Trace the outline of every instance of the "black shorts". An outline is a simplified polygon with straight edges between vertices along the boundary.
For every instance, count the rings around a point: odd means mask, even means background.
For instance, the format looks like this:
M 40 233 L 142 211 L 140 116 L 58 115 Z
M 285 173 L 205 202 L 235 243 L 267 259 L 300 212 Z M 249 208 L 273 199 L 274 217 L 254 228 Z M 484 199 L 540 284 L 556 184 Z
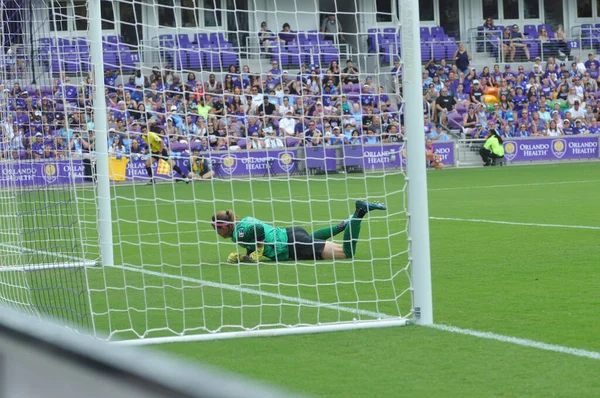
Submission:
M 167 149 L 165 148 L 163 148 L 161 152 L 152 152 L 151 155 L 152 158 L 158 160 L 162 158 L 162 159 L 167 160 L 169 159 L 169 155 Z
M 298 227 L 291 227 L 286 229 L 288 237 L 288 242 L 289 260 L 321 260 L 326 241 L 322 240 L 315 240 L 305 229 Z

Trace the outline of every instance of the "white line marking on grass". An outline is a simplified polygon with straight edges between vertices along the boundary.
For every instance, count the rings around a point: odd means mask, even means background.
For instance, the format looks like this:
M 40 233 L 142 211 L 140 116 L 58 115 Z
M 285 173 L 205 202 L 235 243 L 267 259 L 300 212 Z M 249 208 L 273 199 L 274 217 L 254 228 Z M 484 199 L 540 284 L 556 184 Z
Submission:
M 527 339 L 501 335 L 490 332 L 484 332 L 468 329 L 464 329 L 452 326 L 437 324 L 429 326 L 435 329 L 486 339 L 499 341 L 501 342 L 514 344 L 526 347 L 533 348 L 560 353 L 597 360 L 600 360 L 600 352 L 589 351 L 582 349 L 573 348 L 557 345 L 545 343 Z
M 491 220 L 474 219 L 456 218 L 430 217 L 430 220 L 445 221 L 458 221 L 462 222 L 483 223 L 495 224 L 510 225 L 526 226 L 541 227 L 560 228 L 577 229 L 600 230 L 600 226 L 571 225 L 565 224 L 550 224 L 538 223 L 518 222 Z
M 335 304 L 324 303 L 296 297 L 282 295 L 275 293 L 227 284 L 209 281 L 182 276 L 136 268 L 127 266 L 111 266 L 111 268 L 120 269 L 168 279 L 175 279 L 187 282 L 195 283 L 200 285 L 254 295 L 273 298 L 279 300 L 286 301 L 298 304 L 329 309 L 341 312 L 351 313 L 351 314 L 368 316 L 377 319 L 388 319 L 399 318 L 385 314 L 371 311 L 345 307 Z
M 565 181 L 549 182 L 533 183 L 515 184 L 493 185 L 468 186 L 458 187 L 436 188 L 431 188 L 427 191 L 449 191 L 453 190 L 474 189 L 500 188 L 516 187 L 535 186 L 555 185 L 576 184 L 593 183 L 600 182 L 600 180 L 580 180 L 578 181 Z

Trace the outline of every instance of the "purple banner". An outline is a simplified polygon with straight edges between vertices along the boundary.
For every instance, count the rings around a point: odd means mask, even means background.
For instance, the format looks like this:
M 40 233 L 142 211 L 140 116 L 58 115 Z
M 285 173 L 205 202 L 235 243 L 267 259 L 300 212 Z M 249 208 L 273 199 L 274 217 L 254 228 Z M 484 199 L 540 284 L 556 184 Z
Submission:
M 434 153 L 440 156 L 442 160 L 442 163 L 446 166 L 453 166 L 455 163 L 455 159 L 454 142 L 450 141 L 439 141 L 433 143 Z
M 270 168 L 271 173 L 281 174 L 292 173 L 296 171 L 298 166 L 297 149 L 288 149 L 274 150 L 266 151 L 239 151 L 220 154 L 217 152 L 212 152 L 208 154 L 212 161 L 218 163 L 215 167 L 215 174 L 219 172 L 224 176 L 231 176 L 257 174 L 264 174 Z
M 305 147 L 305 153 L 306 169 L 320 169 L 328 171 L 336 171 L 337 167 L 337 149 L 334 147 Z
M 6 163 L 0 164 L 0 186 L 4 187 L 17 185 L 21 186 L 44 185 L 67 184 L 74 182 L 78 183 L 84 181 L 84 166 L 82 161 L 78 159 L 71 161 L 45 161 L 43 162 L 23 161 L 15 163 Z
M 599 157 L 598 144 L 598 136 L 589 136 L 573 137 L 563 136 L 554 138 L 513 139 L 504 141 L 505 159 L 511 162 L 519 162 L 542 161 L 572 159 L 590 159 Z
M 276 149 L 255 151 L 211 152 L 203 154 L 213 163 L 215 174 L 226 177 L 233 176 L 294 173 L 302 163 L 308 168 L 319 168 L 329 171 L 336 171 L 338 155 L 342 153 L 344 166 L 358 166 L 366 170 L 403 167 L 405 163 L 403 144 L 387 144 L 385 145 L 349 145 L 340 147 L 329 147 L 305 148 L 305 160 L 298 160 L 298 149 Z M 46 161 L 24 161 L 13 163 L 0 163 L 0 187 L 19 185 L 22 186 L 78 183 L 84 181 L 84 165 L 81 159 L 74 160 Z M 125 180 L 147 180 L 148 176 L 145 167 L 145 156 L 133 155 L 125 166 Z M 440 142 L 434 144 L 436 154 L 442 156 L 442 162 L 447 165 L 454 165 L 454 142 Z M 579 147 L 566 143 L 564 147 L 573 152 L 593 151 L 595 155 L 586 157 L 598 157 L 597 140 L 591 140 L 596 144 L 593 148 Z M 186 156 L 173 159 L 185 175 L 189 170 L 189 160 Z M 153 163 L 153 169 L 155 178 L 171 178 L 170 176 L 158 175 L 156 171 L 158 163 Z M 565 151 L 562 158 L 572 158 Z M 587 141 L 576 140 L 582 145 Z
M 385 145 L 366 145 L 362 146 L 358 145 L 354 146 L 350 145 L 343 147 L 344 156 L 343 159 L 344 166 L 359 166 L 365 169 L 380 169 L 390 167 L 398 168 L 406 166 L 404 144 L 387 144 Z M 438 142 L 433 144 L 435 153 L 441 156 L 443 164 L 449 166 L 454 165 L 455 159 L 454 142 L 450 141 Z

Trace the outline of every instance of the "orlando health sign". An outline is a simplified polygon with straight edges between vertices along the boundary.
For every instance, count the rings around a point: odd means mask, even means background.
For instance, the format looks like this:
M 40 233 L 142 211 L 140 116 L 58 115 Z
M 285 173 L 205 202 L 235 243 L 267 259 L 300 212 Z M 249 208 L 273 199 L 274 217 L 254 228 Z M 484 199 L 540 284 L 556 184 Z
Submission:
M 506 140 L 504 141 L 505 159 L 510 162 L 523 162 L 576 159 L 597 159 L 599 156 L 599 141 L 598 136 L 587 136 L 569 136 L 538 138 L 529 138 Z

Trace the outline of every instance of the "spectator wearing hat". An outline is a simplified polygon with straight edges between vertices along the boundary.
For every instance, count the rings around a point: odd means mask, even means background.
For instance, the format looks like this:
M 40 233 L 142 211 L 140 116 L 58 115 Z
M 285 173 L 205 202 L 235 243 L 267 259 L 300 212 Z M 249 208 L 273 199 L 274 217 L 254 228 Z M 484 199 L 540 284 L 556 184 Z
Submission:
M 561 130 L 563 135 L 573 135 L 573 129 L 571 123 L 569 119 L 564 119 L 563 121 Z
M 433 141 L 444 141 L 449 140 L 449 138 L 445 130 L 444 129 L 443 125 L 438 123 L 435 129 L 436 130 L 431 131 L 427 136 L 427 139 L 431 139 Z
M 581 119 L 577 119 L 575 122 L 575 126 L 573 128 L 573 135 L 588 134 L 589 134 L 589 131 L 585 122 Z
M 277 36 L 270 30 L 269 30 L 265 21 L 264 20 L 261 24 L 259 33 L 258 34 L 259 41 L 261 48 L 261 50 L 268 54 L 270 47 L 272 42 L 277 40 Z
M 478 104 L 483 102 L 483 97 L 484 93 L 482 89 L 481 88 L 479 80 L 473 80 L 472 84 L 473 86 L 470 91 L 469 94 L 469 98 L 471 103 L 473 103 Z
M 344 134 L 341 133 L 341 130 L 339 126 L 334 126 L 332 130 L 332 134 L 329 140 L 328 144 L 333 146 L 334 145 L 344 145 L 348 142 Z
M 475 128 L 470 131 L 469 134 L 472 138 L 477 139 L 483 138 L 487 135 L 488 131 L 484 129 L 482 122 L 478 122 L 475 124 Z
M 257 114 L 263 116 L 270 116 L 276 113 L 276 107 L 272 102 L 271 104 L 269 96 L 263 96 L 263 103 L 259 106 L 257 108 Z
M 34 139 L 31 145 L 31 154 L 33 159 L 38 160 L 43 158 L 44 150 L 44 146 L 43 133 L 39 132 L 35 134 Z M 14 149 L 15 146 L 14 145 L 12 149 Z M 14 137 L 13 140 L 14 142 Z

